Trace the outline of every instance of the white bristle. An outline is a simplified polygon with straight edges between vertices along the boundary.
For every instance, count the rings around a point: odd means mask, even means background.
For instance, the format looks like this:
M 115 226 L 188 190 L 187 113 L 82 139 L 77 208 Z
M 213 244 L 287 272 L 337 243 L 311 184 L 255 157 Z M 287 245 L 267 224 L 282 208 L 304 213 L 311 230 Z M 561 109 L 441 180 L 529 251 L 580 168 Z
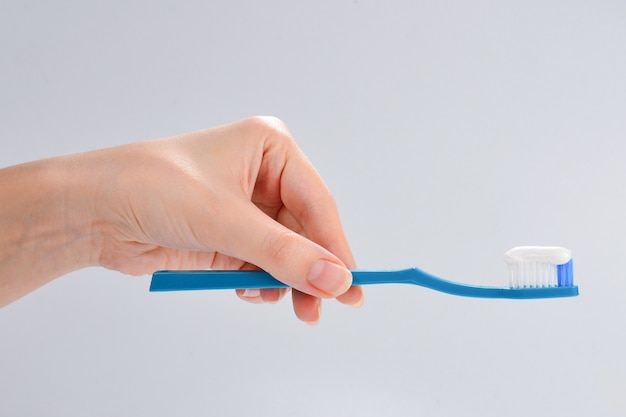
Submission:
M 513 248 L 505 254 L 505 262 L 507 262 L 509 271 L 509 284 L 511 288 L 533 288 L 554 287 L 558 285 L 558 280 L 557 265 L 567 263 L 571 258 L 571 253 L 568 249 L 557 247 L 525 246 Z
M 546 262 L 518 262 L 508 264 L 509 272 L 509 283 L 511 288 L 540 287 L 552 287 L 557 286 L 557 266 Z

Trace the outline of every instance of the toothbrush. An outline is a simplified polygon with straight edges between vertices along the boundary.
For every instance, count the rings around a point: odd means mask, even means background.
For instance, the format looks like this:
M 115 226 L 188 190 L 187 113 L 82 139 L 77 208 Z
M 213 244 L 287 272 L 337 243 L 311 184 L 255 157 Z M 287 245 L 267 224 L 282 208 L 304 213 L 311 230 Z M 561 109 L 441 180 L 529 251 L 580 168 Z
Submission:
M 578 288 L 573 281 L 573 263 L 570 250 L 559 247 L 535 246 L 520 246 L 507 251 L 503 259 L 508 264 L 509 276 L 509 287 L 495 287 L 468 285 L 439 278 L 417 268 L 398 270 L 352 270 L 353 285 L 386 284 L 413 284 L 441 292 L 459 296 L 485 298 L 529 299 L 569 297 L 578 296 Z M 228 289 L 279 288 L 289 287 L 263 271 L 226 271 L 211 270 L 207 271 L 158 271 L 153 274 L 150 288 L 151 292 Z

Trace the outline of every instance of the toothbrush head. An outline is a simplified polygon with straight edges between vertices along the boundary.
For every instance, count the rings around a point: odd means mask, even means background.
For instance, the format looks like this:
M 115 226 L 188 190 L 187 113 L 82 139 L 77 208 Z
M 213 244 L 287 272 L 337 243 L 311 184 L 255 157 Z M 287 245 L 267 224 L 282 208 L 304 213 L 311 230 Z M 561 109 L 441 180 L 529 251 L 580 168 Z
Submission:
M 509 284 L 511 288 L 539 288 L 562 287 L 570 287 L 574 286 L 573 275 L 573 263 L 570 250 L 562 247 L 546 246 L 520 246 L 509 250 L 504 256 L 504 260 L 508 264 L 509 276 Z

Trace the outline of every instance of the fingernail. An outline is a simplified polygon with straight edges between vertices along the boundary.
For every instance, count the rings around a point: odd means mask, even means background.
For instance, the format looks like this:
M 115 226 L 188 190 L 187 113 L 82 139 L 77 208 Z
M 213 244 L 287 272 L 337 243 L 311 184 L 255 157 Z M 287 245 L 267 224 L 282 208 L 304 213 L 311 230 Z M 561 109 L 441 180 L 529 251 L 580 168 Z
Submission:
M 242 294 L 242 296 L 250 298 L 260 297 L 261 293 L 260 289 L 245 289 Z
M 283 294 L 285 289 L 280 288 L 282 289 L 265 289 L 261 294 L 263 301 L 267 303 L 274 304 L 278 303 L 282 297 Z
M 315 326 L 316 325 L 320 322 L 321 316 L 321 300 L 318 300 L 317 309 L 317 319 L 312 321 L 307 321 L 306 323 L 311 326 Z
M 352 303 L 352 307 L 357 308 L 361 308 L 363 305 L 364 301 L 364 297 L 360 297 L 362 298 L 357 302 L 353 304 Z
M 321 259 L 315 262 L 311 268 L 307 279 L 308 283 L 319 290 L 333 297 L 343 294 L 350 286 L 352 282 L 352 275 L 350 271 L 344 267 L 332 262 Z

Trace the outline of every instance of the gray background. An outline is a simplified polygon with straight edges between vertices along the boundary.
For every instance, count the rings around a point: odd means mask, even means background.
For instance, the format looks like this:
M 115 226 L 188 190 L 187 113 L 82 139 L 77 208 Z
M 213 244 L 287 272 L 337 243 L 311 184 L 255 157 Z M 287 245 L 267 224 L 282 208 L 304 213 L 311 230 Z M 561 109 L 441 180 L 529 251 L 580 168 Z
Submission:
M 365 305 L 359 310 L 326 301 L 321 324 L 312 328 L 295 320 L 288 301 L 266 306 L 245 304 L 231 292 L 149 294 L 149 277 L 132 278 L 96 267 L 71 274 L 0 310 L 0 416 L 229 416 L 256 415 L 289 416 L 471 415 L 492 416 L 624 416 L 626 380 L 624 325 L 626 314 L 624 190 L 626 139 L 626 3 L 620 1 L 416 2 L 327 1 L 202 2 L 162 1 L 86 2 L 38 2 L 0 1 L 0 166 L 7 166 L 25 161 L 191 131 L 261 114 L 281 117 L 334 192 L 360 268 L 418 267 L 450 279 L 477 284 L 505 284 L 504 251 L 521 244 L 561 245 L 573 249 L 581 295 L 578 299 L 515 302 L 455 298 L 415 287 L 367 287 Z

